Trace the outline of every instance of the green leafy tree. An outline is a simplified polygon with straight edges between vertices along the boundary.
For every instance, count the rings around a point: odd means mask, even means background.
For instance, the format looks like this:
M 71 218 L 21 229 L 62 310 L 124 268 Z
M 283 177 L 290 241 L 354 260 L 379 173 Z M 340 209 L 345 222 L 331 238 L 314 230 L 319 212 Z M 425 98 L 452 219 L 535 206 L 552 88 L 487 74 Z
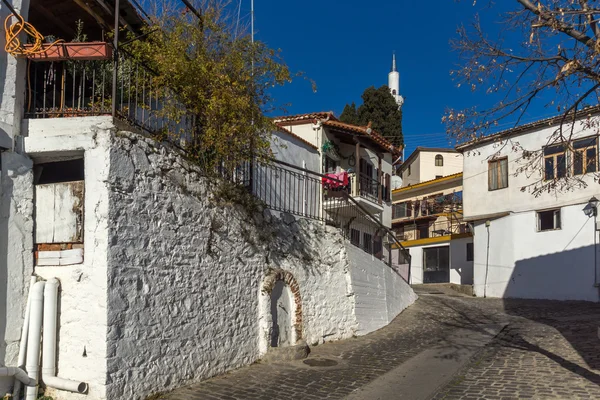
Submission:
M 346 104 L 340 116 L 340 120 L 344 122 L 349 124 L 358 125 L 359 123 L 358 114 L 356 106 L 354 102 L 350 103 L 352 104 Z
M 370 87 L 365 90 L 362 95 L 363 104 L 356 109 L 356 104 L 346 105 L 340 117 L 342 122 L 358 125 L 365 126 L 371 122 L 374 130 L 383 136 L 393 144 L 398 147 L 403 146 L 402 121 L 402 113 L 397 104 L 388 87 L 384 85 L 379 88 Z
M 193 132 L 186 132 L 189 139 L 184 146 L 191 158 L 203 163 L 215 164 L 224 158 L 248 156 L 250 147 L 257 156 L 270 155 L 269 134 L 274 128 L 272 121 L 264 114 L 272 110 L 271 88 L 291 81 L 291 74 L 278 53 L 259 41 L 253 43 L 247 33 L 240 34 L 235 25 L 225 12 L 227 4 L 219 0 L 192 1 L 202 18 L 192 12 L 183 13 L 174 7 L 155 7 L 159 12 L 145 29 L 146 39 L 131 42 L 126 49 L 136 60 L 154 71 L 153 84 L 172 94 L 175 101 L 165 105 L 162 111 L 168 118 L 176 121 L 181 119 L 184 113 L 194 115 Z M 181 132 L 164 132 L 165 135 L 179 136 Z

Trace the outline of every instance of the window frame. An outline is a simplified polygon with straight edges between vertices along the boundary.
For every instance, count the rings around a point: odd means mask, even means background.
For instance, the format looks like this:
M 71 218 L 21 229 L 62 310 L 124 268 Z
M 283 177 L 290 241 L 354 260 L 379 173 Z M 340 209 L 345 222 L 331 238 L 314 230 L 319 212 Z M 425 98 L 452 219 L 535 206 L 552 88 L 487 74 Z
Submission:
M 373 239 L 373 235 L 367 232 L 362 232 L 362 237 L 363 241 L 362 246 L 363 251 L 364 251 L 369 254 L 373 254 L 374 246 Z
M 466 243 L 466 261 L 469 262 L 473 262 L 474 260 L 474 243 L 472 242 L 468 243 Z
M 561 230 L 562 228 L 562 208 L 553 208 L 551 209 L 547 209 L 536 211 L 536 232 L 545 232 Z M 553 212 L 553 228 L 549 229 L 541 229 L 541 222 L 540 215 L 544 213 L 548 213 Z M 558 218 L 556 218 L 554 213 L 558 213 Z M 556 225 L 556 221 L 558 221 L 558 228 Z
M 599 157 L 598 135 L 593 135 L 585 137 L 576 139 L 573 140 L 573 146 L 572 144 L 573 151 L 571 167 L 571 172 L 570 170 L 572 176 L 579 176 L 584 175 L 590 173 L 594 173 L 598 172 L 599 168 L 598 155 Z M 575 165 L 577 154 L 579 152 L 583 153 L 582 168 L 582 173 L 575 173 Z M 589 171 L 589 165 L 587 161 L 588 157 L 587 152 L 590 149 L 596 150 L 594 152 L 595 161 L 594 166 L 594 170 Z M 594 139 L 594 144 L 586 147 L 578 148 L 575 147 L 577 142 L 581 142 Z M 584 165 L 587 168 L 583 169 Z
M 435 161 L 434 162 L 436 167 L 440 167 L 444 166 L 444 159 L 442 155 L 441 154 L 437 154 L 435 157 Z
M 565 142 L 561 142 L 548 145 L 542 147 L 543 165 L 543 180 L 546 181 L 554 180 L 563 178 L 568 176 L 569 174 L 568 168 L 569 164 L 568 159 L 568 148 Z M 558 158 L 559 156 L 564 156 L 564 176 L 560 177 L 558 175 L 558 165 L 559 167 Z M 552 178 L 547 178 L 546 163 L 548 159 L 552 159 L 553 165 L 552 174 Z M 546 154 L 546 150 L 552 147 L 556 147 L 559 146 L 564 146 L 562 151 Z
M 505 156 L 488 161 L 488 191 L 493 191 L 505 189 L 509 187 L 508 158 L 509 157 Z M 500 186 L 500 182 L 502 181 L 501 170 L 502 170 L 500 166 L 502 161 L 506 161 L 507 165 L 506 170 L 506 186 Z M 496 171 L 497 178 L 496 183 L 497 181 L 497 188 L 492 188 L 491 182 L 492 182 L 491 178 L 492 174 L 492 164 L 495 164 L 494 170 Z

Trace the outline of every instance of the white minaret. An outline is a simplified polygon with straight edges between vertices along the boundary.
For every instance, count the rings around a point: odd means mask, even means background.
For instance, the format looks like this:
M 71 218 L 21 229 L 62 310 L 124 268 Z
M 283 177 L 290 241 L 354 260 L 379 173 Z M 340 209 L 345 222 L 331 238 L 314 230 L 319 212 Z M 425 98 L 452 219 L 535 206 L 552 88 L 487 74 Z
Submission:
M 393 53 L 393 56 L 391 72 L 388 75 L 388 86 L 398 105 L 400 109 L 403 105 L 404 99 L 400 94 L 399 90 L 399 86 L 400 82 L 399 83 L 400 76 L 398 70 L 397 72 L 395 53 Z

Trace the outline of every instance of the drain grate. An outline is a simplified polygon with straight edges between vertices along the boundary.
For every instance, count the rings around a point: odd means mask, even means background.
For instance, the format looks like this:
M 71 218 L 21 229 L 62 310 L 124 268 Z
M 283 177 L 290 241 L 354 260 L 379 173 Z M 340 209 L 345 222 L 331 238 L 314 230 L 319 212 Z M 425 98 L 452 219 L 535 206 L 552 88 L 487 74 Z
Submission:
M 338 365 L 338 362 L 334 360 L 328 359 L 320 359 L 314 358 L 312 359 L 307 359 L 303 361 L 303 363 L 312 367 L 330 367 Z

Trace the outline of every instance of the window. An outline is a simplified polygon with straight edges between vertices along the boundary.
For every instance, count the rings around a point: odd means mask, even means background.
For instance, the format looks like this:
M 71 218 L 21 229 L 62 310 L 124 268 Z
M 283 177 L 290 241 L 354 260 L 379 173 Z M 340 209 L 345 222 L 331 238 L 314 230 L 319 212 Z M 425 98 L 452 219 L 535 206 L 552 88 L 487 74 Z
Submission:
M 443 166 L 443 156 L 439 154 L 435 156 L 435 166 Z
M 597 137 L 593 137 L 591 138 L 587 138 L 574 141 L 573 146 L 574 151 L 573 158 L 573 175 L 580 175 L 591 172 L 596 172 L 598 163 L 597 152 L 598 154 Z
M 393 213 L 393 218 L 402 218 L 411 217 L 412 215 L 412 204 L 409 202 L 402 202 L 404 203 L 400 203 L 394 204 L 392 209 Z
M 561 220 L 560 209 L 541 211 L 537 213 L 537 227 L 538 231 L 544 231 L 561 229 Z
M 337 162 L 332 159 L 328 157 L 325 157 L 325 172 L 328 173 L 335 172 L 337 167 Z
M 490 191 L 495 190 L 502 189 L 508 187 L 508 159 L 506 158 L 496 160 L 488 162 L 488 187 Z
M 368 233 L 363 233 L 363 250 L 368 253 L 371 254 L 373 254 L 373 250 L 372 235 Z
M 466 261 L 473 261 L 474 259 L 474 247 L 473 243 L 467 243 L 466 246 Z
M 355 246 L 360 247 L 360 231 L 356 229 L 352 228 L 350 234 L 350 238 L 351 244 L 353 244 Z
M 565 177 L 567 172 L 566 155 L 566 147 L 563 143 L 559 144 L 548 146 L 543 149 L 544 153 L 544 180 L 550 180 Z
M 409 164 L 407 171 L 407 176 L 410 176 L 411 174 L 411 167 Z
M 437 175 L 436 174 L 435 179 L 438 179 L 443 178 L 443 175 Z

